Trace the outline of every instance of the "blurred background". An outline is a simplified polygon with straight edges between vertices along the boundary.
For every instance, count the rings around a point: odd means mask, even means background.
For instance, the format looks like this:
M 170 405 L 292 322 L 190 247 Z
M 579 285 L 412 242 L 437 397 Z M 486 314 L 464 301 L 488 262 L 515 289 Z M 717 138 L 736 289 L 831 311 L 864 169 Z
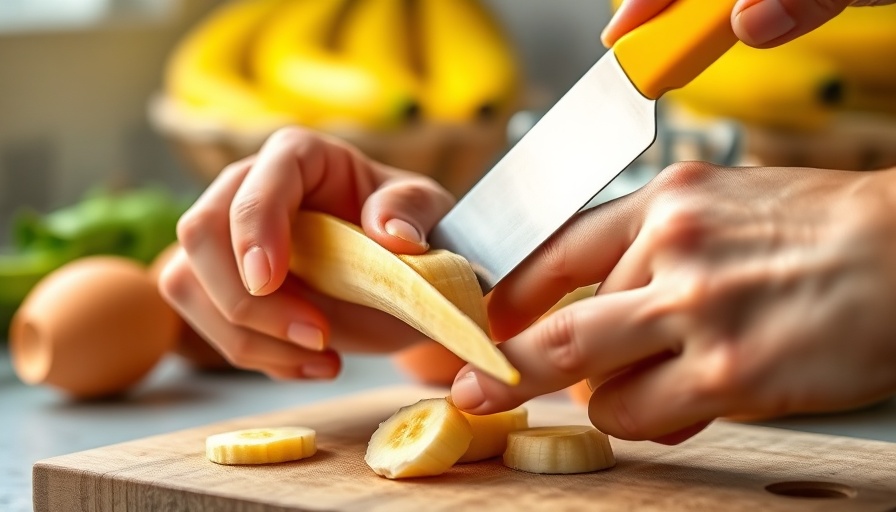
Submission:
M 160 183 L 179 188 L 197 188 L 201 184 L 148 121 L 148 100 L 163 87 L 163 73 L 168 57 L 185 32 L 221 1 L 211 0 L 0 0 L 0 177 L 0 228 L 6 236 L 11 213 L 26 205 L 43 211 L 73 203 L 98 183 L 127 184 Z M 546 96 L 556 96 L 569 87 L 603 51 L 598 35 L 609 14 L 609 4 L 585 0 L 564 0 L 548 3 L 532 0 L 492 0 L 485 3 L 496 11 L 523 59 L 528 82 Z
M 146 279 L 155 279 L 164 250 L 174 241 L 174 226 L 180 214 L 225 165 L 257 150 L 264 139 L 281 125 L 299 124 L 345 138 L 379 160 L 432 176 L 460 196 L 605 52 L 598 35 L 620 0 L 232 0 L 0 0 L 0 327 L 7 332 L 12 315 L 40 281 L 61 267 L 97 254 L 115 255 L 150 267 Z M 896 6 L 850 10 L 818 31 L 780 48 L 760 51 L 739 44 L 687 87 L 662 98 L 658 143 L 594 200 L 594 204 L 636 189 L 674 160 L 701 159 L 723 164 L 797 165 L 865 171 L 896 164 L 896 67 L 882 64 L 896 62 Z M 100 320 L 111 313 L 100 306 L 108 297 L 80 301 L 83 339 L 97 338 L 97 329 L 105 329 L 112 341 L 135 331 L 126 321 L 114 332 Z M 37 352 L 15 347 L 26 331 L 13 331 L 13 363 L 33 367 L 28 382 L 45 382 L 47 368 L 31 364 Z M 54 305 L 79 291 L 52 289 Z M 99 387 L 88 395 L 121 391 Z M 162 353 L 178 343 L 161 340 Z
M 301 124 L 348 139 L 375 158 L 433 176 L 459 196 L 605 52 L 598 38 L 618 0 L 9 0 L 0 0 L 0 393 L 7 440 L 0 493 L 0 510 L 30 510 L 27 461 L 84 448 L 397 382 L 395 378 L 441 385 L 453 379 L 460 361 L 436 344 L 421 344 L 387 358 L 346 357 L 346 369 L 335 383 L 275 382 L 251 372 L 215 372 L 233 369 L 162 302 L 154 283 L 175 239 L 174 226 L 180 214 L 225 165 L 256 150 L 270 132 L 285 124 Z M 673 161 L 698 158 L 721 164 L 795 165 L 868 171 L 896 164 L 896 6 L 851 9 L 821 30 L 775 50 L 758 51 L 739 45 L 684 89 L 661 99 L 658 142 L 592 202 L 598 203 L 636 189 Z M 791 422 L 797 428 L 892 440 L 893 430 L 859 414 L 827 428 L 815 419 Z M 573 399 L 587 401 L 589 390 L 580 384 L 571 389 Z

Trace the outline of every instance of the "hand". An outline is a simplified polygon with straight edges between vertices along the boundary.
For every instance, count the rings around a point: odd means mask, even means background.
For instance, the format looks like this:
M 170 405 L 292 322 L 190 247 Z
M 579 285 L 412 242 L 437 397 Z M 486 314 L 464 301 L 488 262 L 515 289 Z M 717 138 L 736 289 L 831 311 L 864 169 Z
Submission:
M 259 370 L 277 379 L 336 377 L 341 364 L 335 349 L 361 351 L 390 351 L 426 338 L 396 319 L 372 309 L 333 300 L 311 291 L 288 272 L 291 213 L 303 208 L 326 212 L 361 225 L 367 234 L 392 252 L 413 254 L 427 251 L 423 235 L 452 207 L 454 199 L 431 179 L 373 162 L 346 144 L 293 127 L 272 135 L 257 155 L 227 167 L 180 220 L 177 233 L 183 249 L 168 265 L 160 279 L 160 292 L 186 320 L 236 367 Z M 337 345 L 329 348 L 331 338 Z
M 790 41 L 815 29 L 833 18 L 849 6 L 870 6 L 896 3 L 896 0 L 738 0 L 732 11 L 732 26 L 739 39 L 751 46 L 762 48 L 774 47 Z M 604 30 L 601 37 L 604 44 L 608 47 L 612 46 L 619 38 L 656 15 L 675 0 L 624 0 L 621 6 Z
M 640 191 L 581 214 L 495 288 L 488 307 L 494 335 L 507 340 L 499 347 L 522 374 L 520 385 L 511 388 L 469 367 L 461 370 L 451 392 L 455 404 L 469 412 L 484 414 L 509 409 L 533 397 L 562 389 L 587 377 L 596 386 L 589 404 L 590 419 L 600 430 L 623 439 L 681 442 L 717 417 L 733 415 L 756 418 L 803 412 L 829 411 L 865 404 L 896 392 L 896 216 L 896 170 L 868 173 L 788 168 L 718 168 L 701 162 L 673 165 Z M 596 296 L 571 305 L 522 331 L 568 291 L 602 281 Z

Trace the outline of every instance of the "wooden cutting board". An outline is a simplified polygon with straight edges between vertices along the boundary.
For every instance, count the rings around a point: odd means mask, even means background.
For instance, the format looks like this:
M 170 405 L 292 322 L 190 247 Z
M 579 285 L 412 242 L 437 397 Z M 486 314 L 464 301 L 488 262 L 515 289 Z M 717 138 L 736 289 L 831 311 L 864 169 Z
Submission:
M 36 512 L 111 511 L 271 512 L 278 511 L 460 511 L 464 510 L 613 511 L 847 511 L 896 512 L 896 444 L 814 434 L 719 422 L 681 446 L 668 447 L 646 442 L 612 441 L 618 464 L 610 470 L 580 475 L 534 475 L 507 469 L 497 460 L 458 466 L 442 476 L 394 482 L 377 476 L 363 462 L 367 441 L 379 423 L 401 407 L 422 398 L 446 395 L 444 390 L 401 386 L 294 409 L 230 421 L 43 460 L 34 465 L 34 502 Z M 317 429 L 319 452 L 307 460 L 262 466 L 219 466 L 204 457 L 204 439 L 210 434 L 242 428 L 299 424 Z M 560 400 L 540 399 L 528 404 L 531 425 L 588 423 L 583 408 Z

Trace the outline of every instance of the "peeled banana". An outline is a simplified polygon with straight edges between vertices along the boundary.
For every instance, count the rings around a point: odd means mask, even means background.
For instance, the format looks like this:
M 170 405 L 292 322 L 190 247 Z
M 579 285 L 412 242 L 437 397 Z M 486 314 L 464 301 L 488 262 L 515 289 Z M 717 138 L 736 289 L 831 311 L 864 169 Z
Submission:
M 482 294 L 476 277 L 466 260 L 450 252 L 438 250 L 421 255 L 395 255 L 365 235 L 359 227 L 323 213 L 304 211 L 297 213 L 293 228 L 291 271 L 320 292 L 342 300 L 375 308 L 393 315 L 440 343 L 460 357 L 505 383 L 516 384 L 519 380 L 518 372 L 495 346 L 486 333 L 487 325 Z
M 206 439 L 206 457 L 213 462 L 226 465 L 279 463 L 310 457 L 316 453 L 316 432 L 312 429 L 304 427 L 275 427 L 271 428 L 259 428 L 239 430 L 212 435 Z
M 376 474 L 392 479 L 439 475 L 451 468 L 466 451 L 473 437 L 472 429 L 462 413 L 444 398 L 422 400 L 415 404 L 402 408 L 379 426 L 370 439 L 364 460 Z
M 525 408 L 520 407 L 512 410 L 488 415 L 475 415 L 460 411 L 472 428 L 473 437 L 467 450 L 457 462 L 462 463 L 475 462 L 499 456 L 505 452 L 508 434 L 514 431 L 528 428 L 528 414 Z
M 508 435 L 507 448 L 503 456 L 503 464 L 513 469 L 540 474 L 570 474 L 596 471 L 614 466 L 615 461 L 608 437 L 591 426 L 571 425 L 561 426 L 538 427 L 512 432 Z

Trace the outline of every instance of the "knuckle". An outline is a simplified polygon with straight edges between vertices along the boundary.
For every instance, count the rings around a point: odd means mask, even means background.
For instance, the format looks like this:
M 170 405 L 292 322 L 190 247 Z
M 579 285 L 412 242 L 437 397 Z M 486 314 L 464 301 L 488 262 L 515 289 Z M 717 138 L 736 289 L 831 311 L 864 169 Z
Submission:
M 157 285 L 159 292 L 166 301 L 173 306 L 178 306 L 187 303 L 189 298 L 193 292 L 193 278 L 192 271 L 186 261 L 179 258 L 175 258 L 165 267 L 164 271 L 160 274 Z
M 544 328 L 537 339 L 538 351 L 551 367 L 565 373 L 577 374 L 582 373 L 585 363 L 576 325 L 575 317 L 571 314 L 569 308 L 557 312 L 544 322 Z
M 415 176 L 392 183 L 380 189 L 380 192 L 388 194 L 389 200 L 399 203 L 404 207 L 416 213 L 430 211 L 434 201 L 445 202 L 450 197 L 448 193 L 438 185 L 436 181 L 428 177 L 422 176 Z
M 232 203 L 230 213 L 231 222 L 237 226 L 244 226 L 251 225 L 259 220 L 262 214 L 261 212 L 266 202 L 260 193 L 249 193 L 239 197 Z
M 313 133 L 309 129 L 298 126 L 288 126 L 276 130 L 268 139 L 267 143 L 273 145 L 303 146 L 316 138 Z
M 666 247 L 685 248 L 694 246 L 698 244 L 708 229 L 706 217 L 700 209 L 692 204 L 676 200 L 663 202 L 644 226 L 652 245 L 659 248 Z
M 567 253 L 567 245 L 559 241 L 558 237 L 551 237 L 539 248 L 540 272 L 539 279 L 545 283 L 557 285 L 555 287 L 568 292 L 576 288 L 569 266 L 570 259 Z
M 240 298 L 224 306 L 222 314 L 227 322 L 234 325 L 241 326 L 247 325 L 249 319 L 252 318 L 252 307 L 254 304 L 254 297 L 248 296 L 241 296 Z
M 240 368 L 249 369 L 259 369 L 257 364 L 254 364 L 252 357 L 252 341 L 250 336 L 245 332 L 239 332 L 229 339 L 227 343 L 218 345 L 224 357 L 233 365 Z
M 736 348 L 736 343 L 730 340 L 718 340 L 705 356 L 701 358 L 698 374 L 691 386 L 691 395 L 693 400 L 698 401 L 710 400 L 718 402 L 731 403 L 739 401 L 745 394 L 750 392 L 756 380 L 746 366 L 743 358 L 739 357 Z
M 696 184 L 704 181 L 710 178 L 717 169 L 715 165 L 706 162 L 692 161 L 675 163 L 665 168 L 652 183 L 653 188 L 658 192 L 679 191 L 693 187 Z
M 198 209 L 194 207 L 183 214 L 177 222 L 176 231 L 177 237 L 184 248 L 188 251 L 195 249 L 207 236 L 216 220 L 214 213 L 204 209 Z

